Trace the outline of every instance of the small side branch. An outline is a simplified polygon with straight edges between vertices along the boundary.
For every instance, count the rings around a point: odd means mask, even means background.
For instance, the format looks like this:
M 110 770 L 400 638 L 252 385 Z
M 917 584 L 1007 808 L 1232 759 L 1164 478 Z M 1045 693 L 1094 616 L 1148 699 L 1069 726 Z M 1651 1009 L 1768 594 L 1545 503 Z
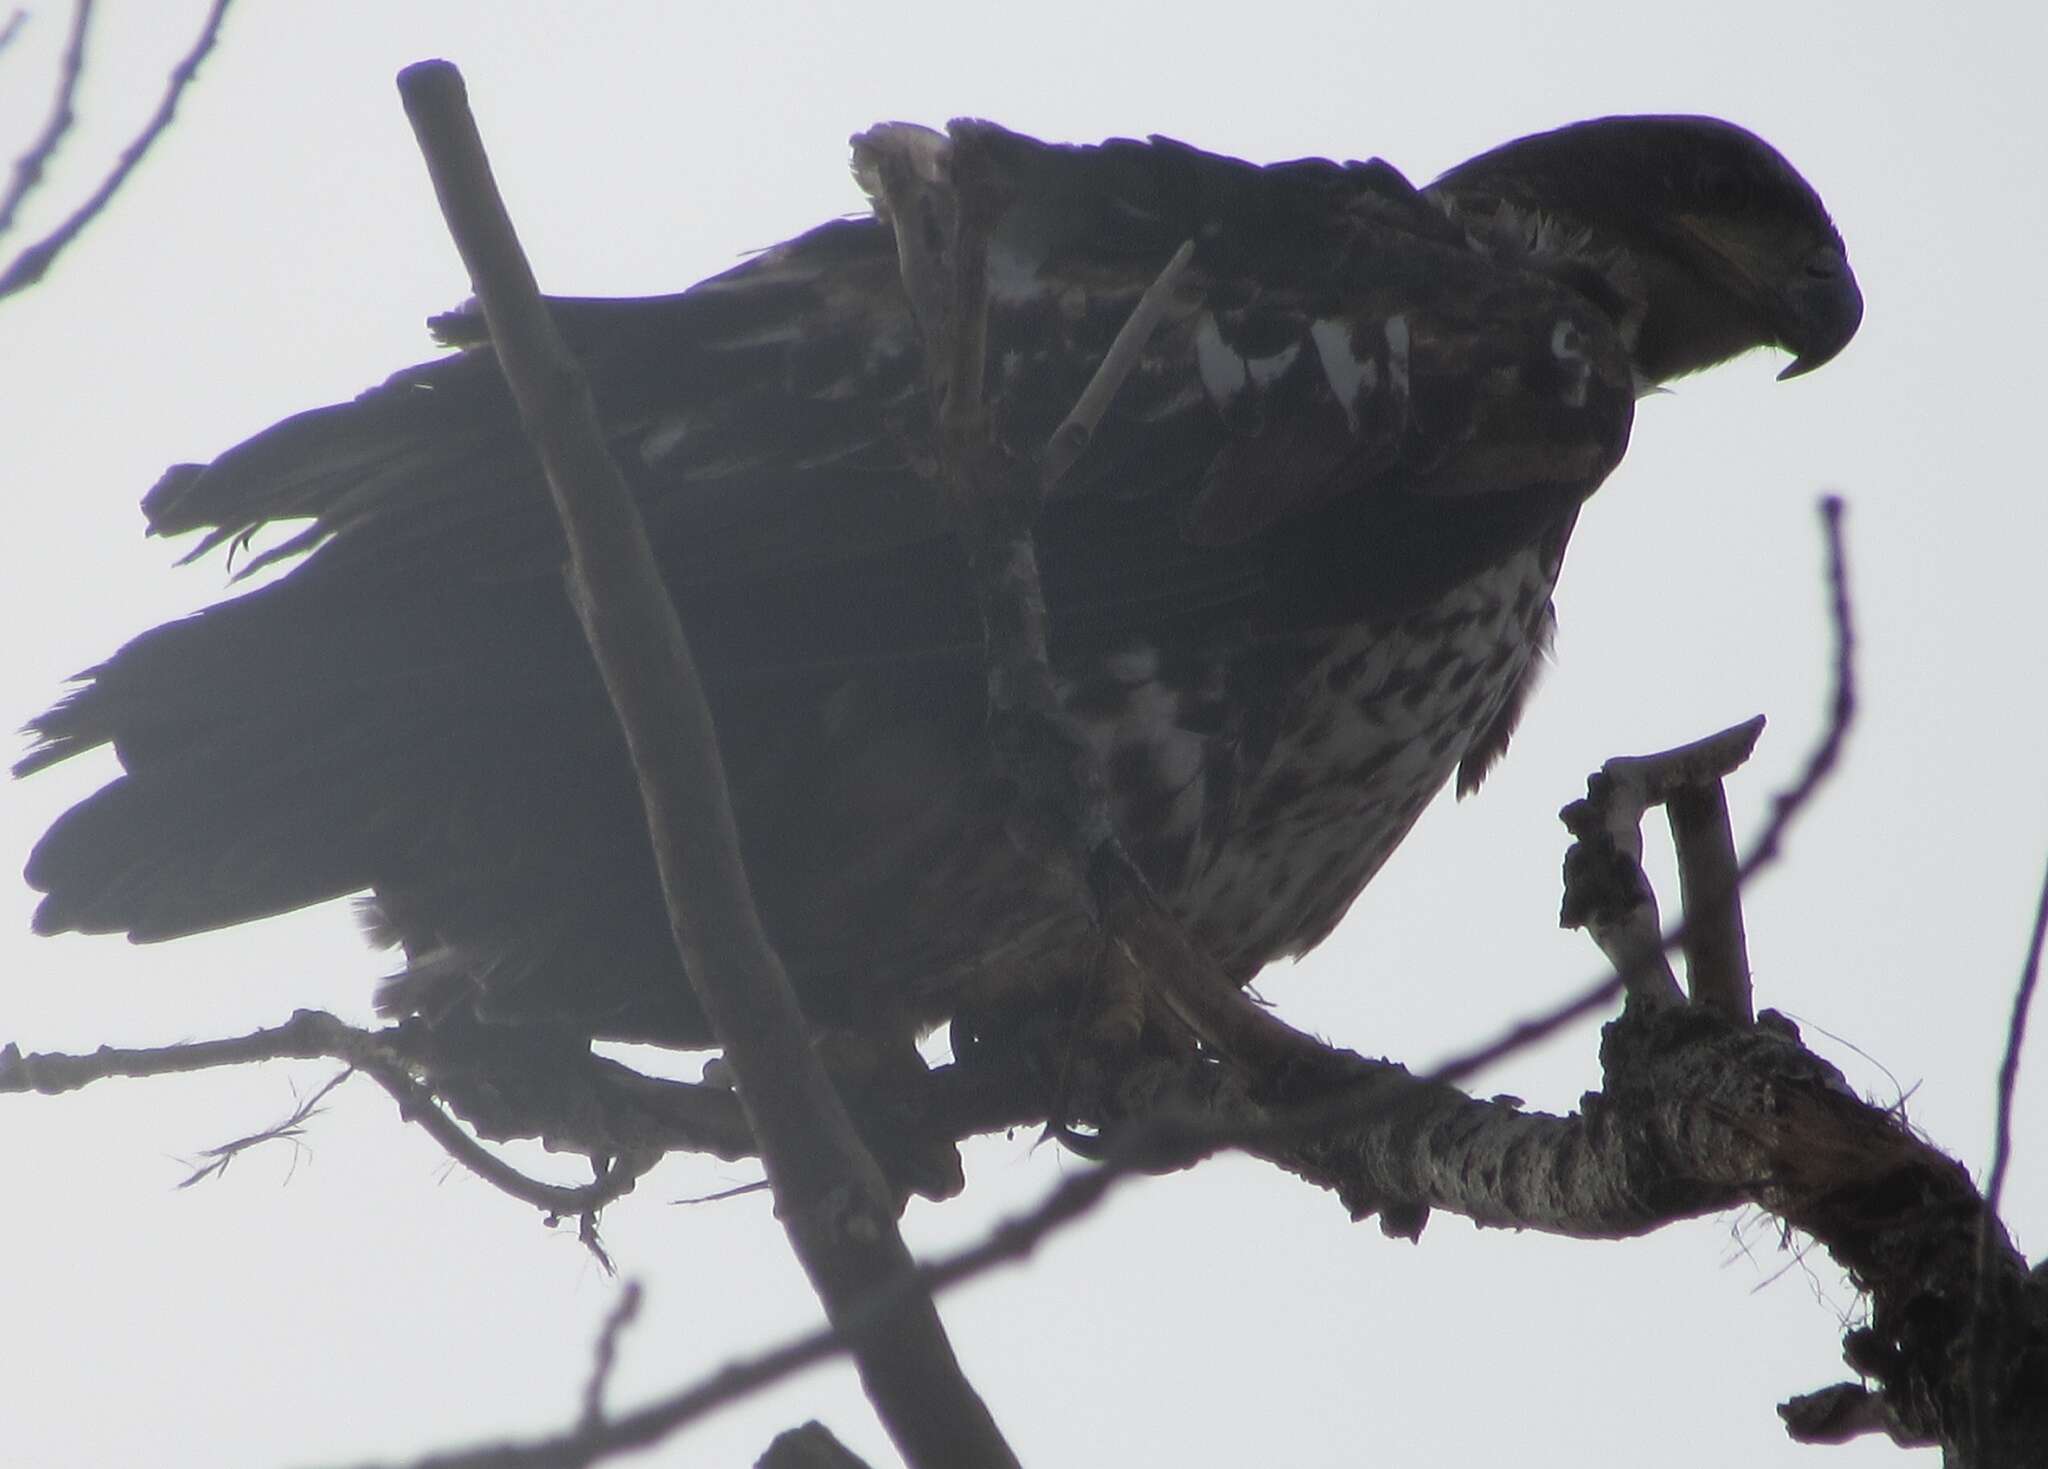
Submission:
M 89 197 L 48 235 L 19 253 L 0 275 L 0 300 L 38 283 L 58 257 L 106 207 L 173 120 L 180 100 L 215 44 L 230 0 L 214 0 L 193 46 L 172 71 L 157 109 L 139 134 L 122 151 L 111 170 Z
M 0 53 L 11 47 L 26 24 L 28 12 L 18 7 L 13 9 L 4 23 L 0 23 Z
M 623 1286 L 618 1300 L 604 1322 L 594 1352 L 593 1368 L 585 1388 L 581 1426 L 585 1431 L 602 1423 L 605 1417 L 604 1402 L 609 1383 L 617 1362 L 619 1345 L 625 1331 L 637 1318 L 643 1297 L 642 1287 L 637 1281 L 629 1280 Z
M 9 232 L 23 203 L 39 184 L 75 121 L 75 98 L 83 74 L 86 42 L 95 0 L 75 0 L 72 24 L 59 66 L 59 76 L 50 114 L 42 130 L 17 161 L 6 193 L 0 196 L 0 237 Z M 10 42 L 25 18 L 17 9 L 6 26 L 6 41 Z
M 2015 996 L 1998 1077 L 1993 1149 L 1978 1237 L 1970 1346 L 1970 1440 L 1973 1446 L 1993 1446 L 1998 1438 L 1994 1425 L 2002 1407 L 2010 1411 L 2014 1395 L 2025 1393 L 2042 1397 L 2042 1382 L 2022 1383 L 2000 1369 L 2000 1359 L 2010 1357 L 2010 1343 L 1999 1343 L 2000 1327 L 2009 1326 L 2008 1313 L 2000 1310 L 1996 1289 L 2002 1241 L 1998 1213 L 2012 1153 L 2012 1115 L 2029 1016 L 2042 965 L 2044 940 L 2048 940 L 2048 873 L 2044 876 Z M 2048 1358 L 2048 1344 L 2042 1345 L 2043 1358 Z
M 101 1048 L 90 1054 L 24 1053 L 12 1043 L 0 1049 L 0 1093 L 25 1092 L 55 1096 L 107 1078 L 169 1075 L 281 1059 L 333 1059 L 374 1080 L 398 1105 L 401 1117 L 425 1130 L 457 1162 L 508 1195 L 556 1216 L 589 1217 L 630 1189 L 647 1162 L 599 1168 L 600 1178 L 584 1188 L 557 1185 L 531 1178 L 490 1152 L 445 1112 L 432 1087 L 418 1078 L 415 1071 L 432 1068 L 429 1056 L 414 1044 L 418 1035 L 404 1026 L 368 1032 L 321 1011 L 299 1010 L 282 1025 L 231 1038 L 146 1049 Z M 258 1142 L 290 1134 L 306 1113 L 303 1107 L 287 1122 L 225 1146 L 227 1158 Z M 331 1082 L 315 1098 L 323 1097 L 336 1083 Z

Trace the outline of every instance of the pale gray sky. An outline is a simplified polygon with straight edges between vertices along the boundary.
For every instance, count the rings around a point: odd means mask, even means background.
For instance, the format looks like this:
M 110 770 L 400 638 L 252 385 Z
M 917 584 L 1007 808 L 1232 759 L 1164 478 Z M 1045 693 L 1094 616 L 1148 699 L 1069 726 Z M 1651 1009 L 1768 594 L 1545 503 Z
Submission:
M 243 3 L 175 129 L 108 216 L 35 293 L 0 305 L 0 415 L 11 531 L 0 545 L 0 714 L 18 723 L 122 639 L 221 591 L 218 562 L 172 572 L 173 547 L 142 541 L 135 502 L 168 462 L 207 457 L 292 410 L 347 396 L 428 352 L 421 319 L 466 294 L 390 83 L 400 65 L 437 53 L 460 64 L 543 286 L 566 294 L 670 291 L 859 201 L 843 167 L 846 135 L 877 120 L 976 114 L 1061 140 L 1158 131 L 1255 159 L 1382 154 L 1418 178 L 1515 134 L 1611 111 L 1711 111 L 1771 138 L 1815 182 L 1837 217 L 1870 303 L 1862 336 L 1835 365 L 1788 385 L 1761 356 L 1643 405 L 1630 458 L 1584 515 L 1562 582 L 1559 660 L 1504 767 L 1475 800 L 1438 805 L 1325 949 L 1261 983 L 1289 1017 L 1361 1050 L 1424 1064 L 1567 991 L 1593 970 L 1590 946 L 1555 929 L 1561 806 L 1603 756 L 1677 742 L 1762 710 L 1773 724 L 1734 797 L 1746 832 L 1819 722 L 1827 656 L 1815 495 L 1845 492 L 1863 636 L 1864 717 L 1841 775 L 1747 909 L 1761 1001 L 1792 1013 L 1851 1077 L 1980 1169 L 1987 1155 L 1996 1053 L 2048 836 L 2041 633 L 2047 514 L 2036 453 L 2048 138 L 2037 69 L 2048 27 L 2036 6 L 1863 4 L 1078 6 Z M 1767 1219 L 1713 1218 L 1619 1245 L 1488 1234 L 1440 1217 L 1413 1248 L 1348 1223 L 1336 1202 L 1256 1164 L 1229 1162 L 1134 1186 L 1027 1266 L 979 1282 L 943 1303 L 964 1361 L 1027 1463 L 1874 1465 L 1898 1461 L 1888 1446 L 1800 1451 L 1783 1440 L 1772 1404 L 1839 1378 L 1839 1318 L 1855 1300 L 1825 1260 L 1787 1254 Z M 279 1147 L 183 1193 L 181 1158 L 272 1121 L 330 1070 L 313 1065 L 104 1086 L 60 1100 L 5 1098 L 3 1460 L 28 1466 L 335 1463 L 569 1422 L 614 1288 L 569 1237 L 457 1171 L 366 1082 L 344 1088 L 296 1161 Z M 1 1037 L 39 1048 L 148 1043 L 248 1030 L 311 1004 L 362 1019 L 380 966 L 338 909 L 161 948 L 26 936 L 32 895 L 11 878 L 0 923 Z M 683 1209 L 668 1202 L 742 1180 L 747 1168 L 673 1161 L 605 1217 L 609 1247 L 650 1296 L 615 1383 L 627 1404 L 811 1324 L 817 1310 L 760 1198 Z M 146 114 L 203 5 L 106 2 L 80 126 L 28 229 L 67 208 Z M 828 1369 L 718 1419 L 644 1462 L 742 1465 L 781 1427 L 818 1415 L 877 1464 L 894 1462 L 845 1368 Z M 973 1146 L 966 1198 L 908 1215 L 917 1248 L 963 1240 L 1038 1197 L 1070 1162 L 1020 1136 Z M 40 120 L 66 7 L 47 5 L 0 67 L 0 151 L 15 152 Z M 1587 1025 L 1481 1080 L 1557 1111 L 1598 1079 Z M 2048 1235 L 2040 1046 L 2023 1090 L 2008 1217 L 2035 1255 Z M 47 821 L 106 774 L 80 764 L 0 793 L 0 852 L 15 863 Z

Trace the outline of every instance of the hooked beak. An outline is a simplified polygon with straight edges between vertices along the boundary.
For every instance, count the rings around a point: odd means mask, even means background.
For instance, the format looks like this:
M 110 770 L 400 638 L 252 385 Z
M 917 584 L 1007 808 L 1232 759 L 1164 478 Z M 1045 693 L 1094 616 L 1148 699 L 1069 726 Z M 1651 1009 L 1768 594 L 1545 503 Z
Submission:
M 1848 344 L 1858 329 L 1865 309 L 1862 294 L 1840 246 L 1828 243 L 1814 248 L 1803 264 L 1800 277 L 1780 294 L 1779 344 L 1794 354 L 1794 360 L 1777 375 L 1780 381 L 1803 375 L 1829 362 Z

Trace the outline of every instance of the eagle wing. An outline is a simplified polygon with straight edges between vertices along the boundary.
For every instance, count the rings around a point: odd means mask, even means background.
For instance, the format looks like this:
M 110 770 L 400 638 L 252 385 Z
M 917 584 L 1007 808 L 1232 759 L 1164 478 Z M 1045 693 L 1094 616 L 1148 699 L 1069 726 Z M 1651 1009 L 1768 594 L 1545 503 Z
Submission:
M 1060 148 L 974 124 L 992 142 L 1015 201 L 991 241 L 990 388 L 1003 441 L 1035 459 L 1140 295 L 1182 240 L 1195 242 L 1193 266 L 1087 452 L 1047 510 L 1039 537 L 1057 635 L 1095 643 L 1182 618 L 1238 618 L 1264 632 L 1410 608 L 1532 537 L 1597 486 L 1625 448 L 1633 395 L 1625 351 L 1599 308 L 1539 273 L 1491 259 L 1388 165 L 1310 161 L 1260 168 L 1162 140 Z M 779 665 L 973 650 L 974 630 L 932 461 L 917 332 L 901 292 L 891 232 L 873 219 L 830 223 L 676 297 L 554 301 L 556 320 L 587 366 L 617 456 L 637 491 L 679 597 L 700 604 L 716 664 L 721 611 L 745 606 L 751 630 L 722 661 L 754 671 Z M 205 531 L 195 555 L 279 521 L 313 522 L 268 555 L 312 549 L 371 581 L 448 574 L 452 557 L 497 580 L 555 575 L 561 552 L 540 480 L 474 313 L 436 321 L 463 354 L 402 372 L 356 401 L 291 418 L 206 465 L 175 469 L 145 501 L 153 532 Z M 794 616 L 771 636 L 757 621 L 781 606 Z

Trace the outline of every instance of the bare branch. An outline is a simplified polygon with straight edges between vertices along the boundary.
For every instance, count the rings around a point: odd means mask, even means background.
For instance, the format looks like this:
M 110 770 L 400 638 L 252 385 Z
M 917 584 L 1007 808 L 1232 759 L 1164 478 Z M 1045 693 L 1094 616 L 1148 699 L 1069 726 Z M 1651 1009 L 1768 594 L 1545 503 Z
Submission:
M 17 161 L 8 188 L 0 198 L 0 238 L 12 230 L 20 206 L 37 187 L 75 121 L 74 99 L 83 73 L 86 41 L 95 0 L 75 0 L 72 25 L 59 66 L 59 76 L 50 114 L 41 132 Z M 18 9 L 9 20 L 1 46 L 11 41 L 23 23 L 24 15 Z
M 20 252 L 0 275 L 0 300 L 39 282 L 54 261 L 103 210 L 173 120 L 178 103 L 216 41 L 230 0 L 214 0 L 193 47 L 172 71 L 159 106 L 137 137 L 124 148 L 112 169 L 91 195 L 47 236 Z
M 321 1111 L 324 1099 L 353 1073 L 345 1069 L 332 1077 L 304 1100 L 281 1122 L 252 1134 L 206 1150 L 204 1155 L 208 1160 L 178 1185 L 180 1189 L 189 1188 L 204 1180 L 221 1176 L 240 1154 L 264 1143 L 282 1140 L 297 1143 L 304 1135 L 306 1122 Z
M 569 542 L 571 596 L 616 708 L 640 783 L 678 952 L 736 1076 L 791 1241 L 835 1325 L 848 1334 L 868 1395 L 906 1458 L 919 1466 L 1015 1465 L 1014 1456 L 962 1372 L 927 1292 L 911 1286 L 895 1296 L 884 1320 L 855 1322 L 847 1313 L 880 1282 L 915 1281 L 914 1264 L 896 1228 L 891 1194 L 812 1049 L 794 991 L 761 927 L 743 868 L 715 733 L 679 620 L 668 597 L 634 502 L 606 449 L 586 382 L 556 333 L 493 181 L 458 72 L 446 62 L 423 62 L 400 73 L 399 87 L 450 228 L 475 287 L 502 369 L 542 462 Z
M 2021 1055 L 2042 962 L 2044 938 L 2048 938 L 2048 875 L 2045 875 L 2016 992 L 1997 1083 L 1997 1108 L 1993 1151 L 1978 1238 L 1976 1288 L 1973 1296 L 1970 1359 L 1975 1366 L 1971 1373 L 1970 1425 L 1972 1446 L 1989 1445 L 1994 1407 L 1994 1372 L 1989 1368 L 1995 1345 L 1995 1319 L 1992 1304 L 1999 1211 L 2012 1150 L 2012 1117 Z
M 605 1320 L 595 1347 L 592 1372 L 585 1389 L 581 1430 L 587 1430 L 601 1424 L 605 1418 L 604 1399 L 609 1381 L 616 1364 L 618 1345 L 626 1328 L 636 1320 L 642 1300 L 642 1288 L 637 1281 L 629 1280 L 623 1286 L 618 1300 Z
M 2017 1078 L 2032 1004 L 2042 965 L 2044 938 L 2048 938 L 2048 875 L 2045 876 L 2015 997 L 1997 1084 L 1997 1118 L 1992 1162 L 1986 1189 L 1986 1201 L 1994 1214 L 2001 1199 L 2012 1148 L 2012 1113 L 2017 1087 Z
M 499 1159 L 445 1113 L 432 1089 L 412 1074 L 418 1060 L 406 1043 L 412 1038 L 404 1026 L 373 1032 L 354 1027 L 325 1012 L 299 1010 L 283 1025 L 233 1038 L 157 1048 L 124 1050 L 104 1046 L 89 1056 L 21 1052 L 12 1042 L 0 1050 L 0 1091 L 58 1095 L 106 1078 L 166 1075 L 276 1059 L 334 1059 L 373 1079 L 397 1102 L 401 1117 L 428 1132 L 456 1161 L 511 1196 L 558 1216 L 588 1216 L 629 1190 L 652 1158 L 597 1169 L 600 1177 L 588 1187 L 570 1188 L 533 1179 Z M 230 1146 L 235 1151 L 279 1133 L 272 1129 Z
M 1071 410 L 1046 443 L 1041 465 L 1041 486 L 1049 493 L 1086 449 L 1109 406 L 1163 318 L 1174 291 L 1194 256 L 1194 241 L 1185 240 L 1147 289 L 1119 330 L 1093 376 Z
M 23 1052 L 13 1042 L 0 1049 L 0 1093 L 32 1093 L 54 1097 L 101 1080 L 175 1074 L 281 1059 L 337 1059 L 353 1063 L 356 1045 L 385 1038 L 356 1029 L 325 1012 L 298 1010 L 285 1024 L 236 1037 L 155 1048 L 117 1048 L 103 1045 L 90 1055 Z
M 11 47 L 25 26 L 27 19 L 27 13 L 24 9 L 17 7 L 9 15 L 4 24 L 0 24 L 0 53 Z
M 1826 560 L 1830 621 L 1834 636 L 1831 689 L 1824 731 L 1795 782 L 1772 799 L 1770 817 L 1752 843 L 1738 880 L 1744 883 L 1776 859 L 1789 827 L 1833 773 L 1857 714 L 1856 637 L 1843 528 L 1845 505 L 1841 497 L 1828 494 L 1820 502 Z

